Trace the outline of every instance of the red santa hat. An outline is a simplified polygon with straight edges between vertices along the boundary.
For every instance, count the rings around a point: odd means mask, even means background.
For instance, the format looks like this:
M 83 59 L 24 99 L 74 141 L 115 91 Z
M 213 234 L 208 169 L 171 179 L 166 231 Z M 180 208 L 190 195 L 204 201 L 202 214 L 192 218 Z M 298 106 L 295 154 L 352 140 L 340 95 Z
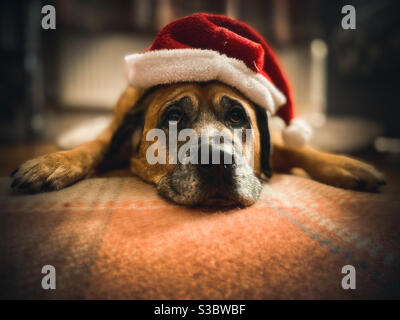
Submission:
M 292 94 L 288 82 L 281 69 L 273 52 L 262 37 L 253 29 L 242 22 L 220 15 L 198 13 L 174 21 L 165 26 L 158 34 L 153 44 L 145 53 L 129 55 L 125 58 L 128 71 L 128 80 L 131 85 L 137 87 L 150 87 L 161 84 L 192 81 L 199 82 L 217 80 L 236 88 L 255 103 L 269 111 L 272 115 L 276 114 L 284 120 L 287 126 L 283 132 L 283 139 L 289 146 L 301 146 L 311 137 L 311 129 L 299 119 L 295 119 L 295 113 Z

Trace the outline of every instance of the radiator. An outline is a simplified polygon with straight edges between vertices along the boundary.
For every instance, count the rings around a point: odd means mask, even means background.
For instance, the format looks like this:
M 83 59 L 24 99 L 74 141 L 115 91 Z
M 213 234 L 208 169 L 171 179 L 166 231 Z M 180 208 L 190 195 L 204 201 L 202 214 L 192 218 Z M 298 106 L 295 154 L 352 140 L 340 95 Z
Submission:
M 70 108 L 91 108 L 110 109 L 116 101 L 119 95 L 123 90 L 126 85 L 126 74 L 123 56 L 138 52 L 143 52 L 151 43 L 151 38 L 132 36 L 124 36 L 112 34 L 105 36 L 65 36 L 60 46 L 59 81 L 59 101 L 62 106 Z

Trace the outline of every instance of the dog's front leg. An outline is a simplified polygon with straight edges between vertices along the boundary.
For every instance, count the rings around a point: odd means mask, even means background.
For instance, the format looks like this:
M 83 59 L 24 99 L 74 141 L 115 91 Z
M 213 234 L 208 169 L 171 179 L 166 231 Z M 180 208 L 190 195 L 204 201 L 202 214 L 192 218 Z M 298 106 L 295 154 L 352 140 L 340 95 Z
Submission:
M 74 149 L 66 151 L 61 151 L 45 155 L 39 157 L 25 162 L 11 174 L 14 179 L 11 185 L 12 188 L 30 192 L 58 190 L 86 177 L 92 173 L 103 159 L 109 147 L 113 135 L 121 123 L 126 112 L 131 109 L 140 98 L 143 92 L 130 87 L 128 87 L 121 96 L 114 110 L 114 116 L 109 126 L 101 132 L 95 140 L 84 143 Z
M 57 190 L 69 185 L 89 175 L 102 158 L 104 151 L 107 147 L 107 141 L 96 140 L 82 144 L 73 150 L 63 151 L 47 154 L 25 162 L 17 169 L 12 173 L 13 181 L 11 185 L 12 188 L 32 192 Z
M 350 189 L 356 189 L 360 190 L 373 191 L 385 183 L 383 175 L 372 166 L 368 164 L 346 156 L 332 154 L 316 150 L 308 146 L 300 148 L 289 148 L 278 143 L 274 143 L 272 158 L 273 168 L 280 170 L 286 170 L 297 167 L 305 170 L 309 175 L 317 180 L 330 185 Z

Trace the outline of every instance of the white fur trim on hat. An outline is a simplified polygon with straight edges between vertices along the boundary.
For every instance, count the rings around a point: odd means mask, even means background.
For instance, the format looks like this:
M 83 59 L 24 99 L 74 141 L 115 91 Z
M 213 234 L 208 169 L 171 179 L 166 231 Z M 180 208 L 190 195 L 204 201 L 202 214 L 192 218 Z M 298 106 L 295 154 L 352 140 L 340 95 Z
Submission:
M 287 127 L 283 129 L 282 134 L 283 139 L 286 145 L 290 147 L 300 147 L 306 144 L 310 139 L 312 135 L 312 130 L 310 126 L 303 120 L 297 118 L 293 119 Z
M 130 55 L 125 58 L 128 74 L 128 80 L 131 85 L 137 87 L 151 87 L 156 85 L 180 82 L 193 81 L 199 82 L 204 81 L 218 80 L 229 85 L 236 88 L 254 102 L 274 114 L 282 105 L 286 103 L 286 97 L 266 78 L 262 75 L 248 68 L 244 62 L 238 59 L 232 58 L 213 50 L 193 49 L 163 49 L 137 54 Z

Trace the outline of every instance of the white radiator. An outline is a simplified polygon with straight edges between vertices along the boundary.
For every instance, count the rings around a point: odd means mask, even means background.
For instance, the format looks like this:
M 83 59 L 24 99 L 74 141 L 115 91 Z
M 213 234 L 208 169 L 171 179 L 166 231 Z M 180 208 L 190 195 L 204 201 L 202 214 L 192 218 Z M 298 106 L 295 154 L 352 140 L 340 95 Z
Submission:
M 124 56 L 129 54 L 143 52 L 151 43 L 151 38 L 132 36 L 111 35 L 103 36 L 105 35 L 87 37 L 74 35 L 65 37 L 60 47 L 59 79 L 60 83 L 59 99 L 62 106 L 74 108 L 102 108 L 110 109 L 115 103 L 118 97 L 126 86 L 126 75 L 124 61 Z

